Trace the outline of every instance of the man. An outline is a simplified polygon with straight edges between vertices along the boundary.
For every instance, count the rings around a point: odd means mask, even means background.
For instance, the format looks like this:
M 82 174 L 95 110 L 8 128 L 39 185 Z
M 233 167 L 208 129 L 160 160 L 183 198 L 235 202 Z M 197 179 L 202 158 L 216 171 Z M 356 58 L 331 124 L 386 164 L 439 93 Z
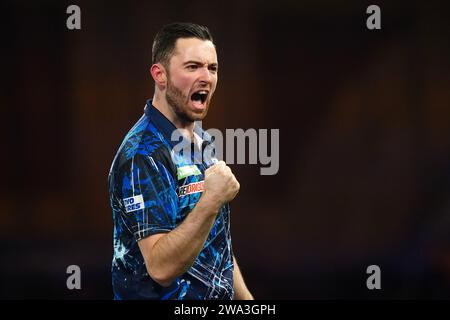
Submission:
M 163 27 L 155 37 L 152 49 L 152 64 L 150 72 L 155 83 L 155 92 L 152 100 L 147 101 L 145 113 L 126 136 L 113 162 L 109 177 L 110 202 L 113 210 L 114 228 L 114 253 L 112 267 L 112 280 L 115 299 L 254 299 L 245 284 L 233 254 L 230 231 L 230 212 L 228 203 L 235 197 L 239 190 L 239 184 L 228 166 L 205 152 L 205 148 L 212 146 L 210 136 L 195 123 L 206 116 L 218 79 L 218 64 L 216 50 L 209 30 L 205 27 L 189 23 L 175 23 Z M 177 128 L 182 134 L 182 142 L 173 141 L 172 135 Z M 185 147 L 179 152 L 174 150 L 181 145 Z

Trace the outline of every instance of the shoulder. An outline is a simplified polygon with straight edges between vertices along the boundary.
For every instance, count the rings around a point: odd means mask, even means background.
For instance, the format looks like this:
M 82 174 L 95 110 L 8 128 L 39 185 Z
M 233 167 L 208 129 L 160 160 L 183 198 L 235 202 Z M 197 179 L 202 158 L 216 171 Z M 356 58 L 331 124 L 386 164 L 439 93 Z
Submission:
M 130 170 L 135 165 L 156 172 L 160 170 L 162 165 L 171 175 L 176 176 L 176 167 L 172 161 L 170 145 L 166 142 L 161 134 L 147 117 L 143 116 L 127 134 L 122 143 L 113 162 L 111 171 L 116 173 Z

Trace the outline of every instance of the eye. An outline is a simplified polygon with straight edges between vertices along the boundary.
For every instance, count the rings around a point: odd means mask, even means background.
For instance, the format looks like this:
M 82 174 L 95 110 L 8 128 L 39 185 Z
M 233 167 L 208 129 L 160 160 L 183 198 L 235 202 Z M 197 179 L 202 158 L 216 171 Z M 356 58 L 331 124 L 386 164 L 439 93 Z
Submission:
M 218 67 L 216 66 L 210 66 L 209 69 L 211 71 L 214 73 L 216 73 L 218 71 Z
M 186 67 L 190 70 L 195 70 L 199 67 L 197 65 L 191 64 L 193 65 L 189 65 Z

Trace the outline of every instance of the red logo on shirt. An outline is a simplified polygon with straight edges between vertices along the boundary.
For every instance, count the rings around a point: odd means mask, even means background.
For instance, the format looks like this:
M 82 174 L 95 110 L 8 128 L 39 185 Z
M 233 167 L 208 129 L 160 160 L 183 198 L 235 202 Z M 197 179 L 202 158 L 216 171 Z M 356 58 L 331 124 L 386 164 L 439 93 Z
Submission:
M 204 188 L 204 181 L 200 181 L 198 182 L 193 183 L 186 185 L 182 185 L 184 186 L 179 187 L 179 193 L 178 191 L 179 196 L 184 196 L 190 194 L 201 192 L 203 192 Z

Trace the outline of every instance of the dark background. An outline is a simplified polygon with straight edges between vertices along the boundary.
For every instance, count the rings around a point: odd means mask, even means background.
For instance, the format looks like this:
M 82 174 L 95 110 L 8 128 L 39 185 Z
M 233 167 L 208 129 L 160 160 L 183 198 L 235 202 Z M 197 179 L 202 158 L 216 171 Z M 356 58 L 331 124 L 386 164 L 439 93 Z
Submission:
M 450 298 L 450 50 L 449 5 L 435 1 L 375 1 L 288 0 L 266 1 L 132 1 L 114 5 L 109 1 L 5 1 L 1 2 L 1 70 L 0 103 L 1 108 L 0 259 L 0 299 L 111 299 L 112 222 L 106 176 L 121 139 L 142 114 L 145 100 L 153 95 L 153 83 L 149 74 L 152 38 L 162 25 L 174 21 L 191 21 L 207 25 L 215 37 L 220 62 L 219 85 L 204 128 L 280 129 L 280 170 L 276 176 L 260 176 L 259 165 L 232 165 L 242 189 L 232 204 L 233 245 L 249 288 L 260 299 L 305 299 Z M 82 290 L 66 289 L 66 266 L 78 264 L 82 272 Z M 369 291 L 366 287 L 366 267 L 372 264 L 380 265 L 382 290 Z M 380 5 L 382 30 L 366 29 L 366 7 L 371 4 Z M 71 4 L 80 5 L 82 30 L 68 31 L 66 8 Z

